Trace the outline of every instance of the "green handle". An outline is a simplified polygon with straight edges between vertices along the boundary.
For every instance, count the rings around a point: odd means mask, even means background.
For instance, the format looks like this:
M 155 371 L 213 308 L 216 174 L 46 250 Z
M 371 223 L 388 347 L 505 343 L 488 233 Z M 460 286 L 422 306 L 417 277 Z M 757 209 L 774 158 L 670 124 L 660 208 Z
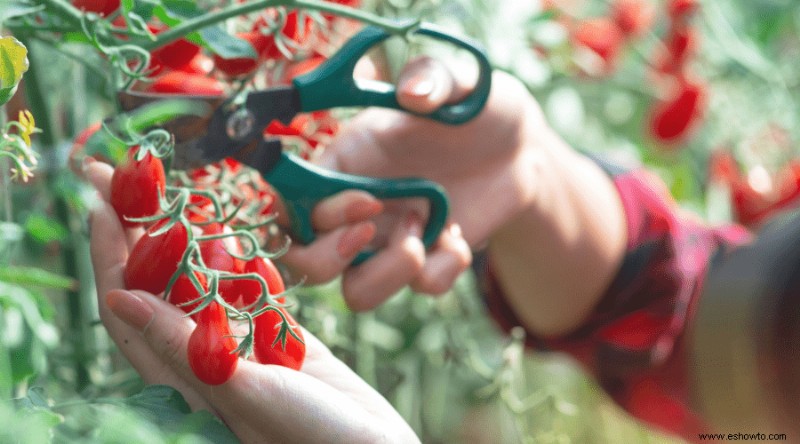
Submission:
M 391 36 L 384 30 L 374 26 L 367 26 L 343 45 L 337 53 L 313 71 L 294 79 L 293 83 L 299 94 L 302 111 L 307 112 L 338 107 L 354 106 L 358 107 L 375 106 L 390 108 L 406 111 L 397 101 L 395 86 L 384 82 L 373 81 L 367 82 L 357 82 L 353 77 L 355 66 L 358 61 L 369 49 Z M 451 43 L 468 51 L 475 56 L 479 66 L 478 80 L 473 92 L 459 103 L 444 105 L 431 113 L 419 115 L 448 124 L 462 124 L 476 116 L 483 108 L 487 100 L 491 86 L 491 66 L 484 51 L 475 43 L 452 35 L 440 30 L 429 24 L 422 23 L 412 33 L 427 36 Z
M 422 240 L 426 248 L 432 246 L 437 239 L 446 222 L 449 208 L 448 199 L 443 188 L 434 182 L 416 178 L 390 179 L 379 179 L 352 175 L 326 170 L 315 166 L 290 153 L 282 152 L 280 158 L 271 170 L 263 174 L 265 178 L 280 194 L 287 209 L 293 234 L 304 243 L 309 243 L 315 239 L 315 232 L 311 224 L 311 212 L 319 201 L 339 192 L 350 189 L 356 189 L 368 192 L 380 199 L 407 198 L 419 197 L 429 200 L 430 209 Z M 369 258 L 375 252 L 369 251 L 361 251 L 352 263 L 356 265 Z

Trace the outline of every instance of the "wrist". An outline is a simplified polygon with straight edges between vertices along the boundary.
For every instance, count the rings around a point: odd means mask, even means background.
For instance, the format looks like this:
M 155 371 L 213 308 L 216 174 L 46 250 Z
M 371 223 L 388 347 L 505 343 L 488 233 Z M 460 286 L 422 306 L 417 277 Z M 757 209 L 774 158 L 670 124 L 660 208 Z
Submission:
M 517 212 L 498 228 L 489 239 L 489 250 L 495 274 L 509 304 L 528 330 L 544 336 L 561 335 L 579 326 L 594 308 L 615 274 L 623 255 L 626 241 L 626 229 L 621 202 L 611 179 L 592 161 L 576 152 L 549 128 L 537 128 L 536 145 L 525 149 L 531 152 L 525 164 L 533 177 L 526 179 L 531 182 L 530 192 L 519 202 Z

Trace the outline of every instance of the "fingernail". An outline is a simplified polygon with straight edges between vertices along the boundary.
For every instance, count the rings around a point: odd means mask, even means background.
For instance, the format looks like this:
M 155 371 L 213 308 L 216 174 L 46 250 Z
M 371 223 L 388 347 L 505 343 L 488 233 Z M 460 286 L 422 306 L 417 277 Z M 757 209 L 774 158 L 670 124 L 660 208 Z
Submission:
M 131 292 L 123 290 L 111 290 L 106 297 L 106 303 L 113 313 L 124 322 L 142 332 L 152 319 L 154 313 L 152 307 L 135 294 Z
M 360 251 L 372 240 L 376 232 L 376 228 L 373 222 L 362 222 L 346 230 L 340 238 L 336 248 L 339 255 L 343 258 L 349 258 L 356 255 Z
M 463 237 L 462 236 L 462 231 L 460 225 L 456 223 L 451 223 L 449 229 L 449 233 L 452 237 L 457 238 Z
M 82 161 L 81 164 L 81 169 L 84 174 L 88 168 L 92 163 L 96 162 L 96 159 L 91 156 L 85 156 Z
M 430 78 L 426 77 L 415 77 L 410 80 L 404 87 L 404 91 L 413 96 L 422 97 L 430 95 L 434 91 L 435 84 Z
M 346 207 L 344 213 L 346 223 L 354 223 L 362 221 L 378 215 L 383 211 L 383 205 L 382 201 L 372 198 L 374 200 L 353 202 Z

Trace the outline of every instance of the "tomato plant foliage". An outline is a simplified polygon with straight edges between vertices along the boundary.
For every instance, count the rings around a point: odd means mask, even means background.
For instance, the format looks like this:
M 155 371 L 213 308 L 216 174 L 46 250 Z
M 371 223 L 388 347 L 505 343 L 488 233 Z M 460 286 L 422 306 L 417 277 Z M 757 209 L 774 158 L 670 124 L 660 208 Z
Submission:
M 446 297 L 432 301 L 405 290 L 373 313 L 353 314 L 346 309 L 335 284 L 310 288 L 280 267 L 281 238 L 272 237 L 276 197 L 270 187 L 242 165 L 229 161 L 178 174 L 149 154 L 137 160 L 131 147 L 146 141 L 147 125 L 133 115 L 120 120 L 115 97 L 120 88 L 169 96 L 184 93 L 213 96 L 285 84 L 322 63 L 365 22 L 380 25 L 392 17 L 420 17 L 483 41 L 495 66 L 522 79 L 540 102 L 552 126 L 572 144 L 594 153 L 647 165 L 663 178 L 679 203 L 714 221 L 736 221 L 754 228 L 800 203 L 797 158 L 798 117 L 794 94 L 798 4 L 763 0 L 650 0 L 495 2 L 486 0 L 320 1 L 321 8 L 297 8 L 287 0 L 267 3 L 165 0 L 0 0 L 0 258 L 0 441 L 112 441 L 120 436 L 176 442 L 183 440 L 230 442 L 236 438 L 208 412 L 191 412 L 178 392 L 163 386 L 146 387 L 118 355 L 97 319 L 87 236 L 87 214 L 97 197 L 70 169 L 80 171 L 82 154 L 117 165 L 120 185 L 112 188 L 112 203 L 126 225 L 141 224 L 147 233 L 133 248 L 125 272 L 126 286 L 162 294 L 197 321 L 190 352 L 199 377 L 212 384 L 223 382 L 237 366 L 242 338 L 225 327 L 241 321 L 235 311 L 261 312 L 253 335 L 253 360 L 303 370 L 302 324 L 389 400 L 426 442 L 467 442 L 488 436 L 499 442 L 542 441 L 603 442 L 670 441 L 627 420 L 570 363 L 523 353 L 520 340 L 499 335 L 483 309 L 472 275 L 466 274 Z M 312 161 L 335 136 L 348 112 L 320 111 L 263 127 L 264 136 L 282 138 L 287 148 Z M 408 46 L 390 43 L 372 55 L 388 76 L 396 75 L 408 52 L 452 56 L 413 38 Z M 347 19 L 330 7 L 354 7 Z M 482 431 L 471 430 L 474 423 L 500 424 Z M 183 200 L 186 206 L 175 214 L 167 213 Z M 278 245 L 253 255 L 257 247 Z

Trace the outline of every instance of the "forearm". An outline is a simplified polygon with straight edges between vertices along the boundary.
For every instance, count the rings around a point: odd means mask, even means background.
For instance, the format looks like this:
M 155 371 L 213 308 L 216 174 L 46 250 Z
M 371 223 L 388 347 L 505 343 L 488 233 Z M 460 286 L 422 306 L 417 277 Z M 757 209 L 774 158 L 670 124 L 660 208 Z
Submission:
M 520 180 L 535 181 L 534 193 L 521 203 L 519 211 L 491 235 L 489 246 L 492 268 L 510 306 L 528 330 L 542 336 L 552 336 L 567 333 L 580 325 L 595 306 L 615 275 L 625 251 L 626 229 L 622 205 L 612 181 L 595 163 L 571 149 L 559 137 L 547 130 L 544 135 L 538 127 L 537 146 L 523 151 L 530 154 L 521 156 L 517 166 L 528 170 L 530 175 Z

